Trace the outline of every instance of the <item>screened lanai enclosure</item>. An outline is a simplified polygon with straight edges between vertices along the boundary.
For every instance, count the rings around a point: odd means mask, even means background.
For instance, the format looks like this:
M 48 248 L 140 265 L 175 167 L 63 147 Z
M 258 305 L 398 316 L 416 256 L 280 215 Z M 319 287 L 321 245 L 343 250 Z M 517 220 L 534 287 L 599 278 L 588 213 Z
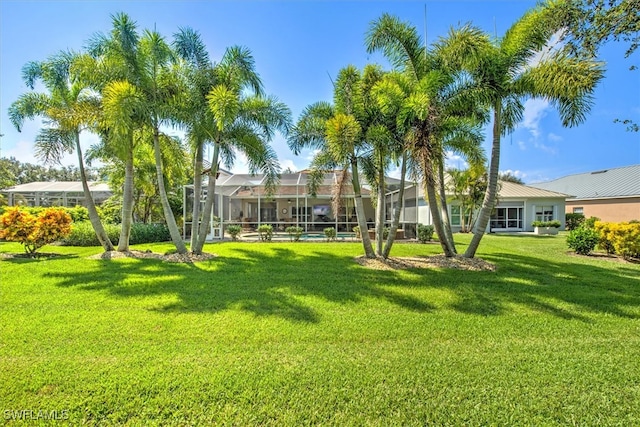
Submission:
M 339 179 L 339 171 L 325 174 L 315 195 L 310 194 L 308 186 L 309 171 L 281 174 L 279 185 L 271 196 L 266 193 L 264 175 L 236 174 L 221 171 L 217 179 L 214 198 L 213 219 L 209 239 L 221 238 L 225 227 L 231 224 L 241 225 L 244 231 L 252 231 L 262 224 L 270 224 L 277 230 L 283 231 L 290 226 L 300 226 L 306 231 L 321 231 L 328 227 L 333 227 L 338 231 L 351 232 L 357 224 L 353 187 L 350 182 L 343 186 L 341 204 L 338 212 L 333 212 L 331 200 Z M 193 203 L 195 199 L 193 185 L 187 185 L 184 190 L 184 239 L 188 238 L 191 233 Z M 363 187 L 362 191 L 366 218 L 372 228 L 375 213 L 371 201 L 371 190 Z M 206 182 L 199 202 L 203 207 L 206 194 Z
M 8 205 L 13 206 L 41 206 L 45 207 L 56 206 L 74 207 L 75 206 L 85 206 L 85 198 L 81 182 L 69 181 L 62 181 L 58 182 L 33 182 L 14 186 L 1 192 L 6 198 Z M 93 182 L 89 182 L 89 189 L 95 203 L 99 205 L 113 194 L 106 183 Z

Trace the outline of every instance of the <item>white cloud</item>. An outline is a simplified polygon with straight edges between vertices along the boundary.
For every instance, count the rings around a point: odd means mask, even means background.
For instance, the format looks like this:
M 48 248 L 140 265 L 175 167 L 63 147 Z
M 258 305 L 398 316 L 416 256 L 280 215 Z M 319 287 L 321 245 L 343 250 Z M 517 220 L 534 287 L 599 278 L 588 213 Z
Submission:
M 527 177 L 527 174 L 519 170 L 514 170 L 508 169 L 506 170 L 500 171 L 501 174 L 509 174 L 513 176 L 517 177 L 523 180 Z
M 289 159 L 284 159 L 280 161 L 280 166 L 283 171 L 288 168 L 292 170 L 293 171 L 299 171 L 300 169 L 294 162 L 293 160 Z
M 23 140 L 19 140 L 14 147 L 7 149 L 3 150 L 2 156 L 8 158 L 13 157 L 17 160 L 24 163 L 38 163 L 34 155 L 34 146 L 33 142 Z
M 526 145 L 524 141 L 520 140 L 519 139 L 517 143 L 519 147 L 522 150 L 526 150 Z
M 535 139 L 540 135 L 540 121 L 545 115 L 551 104 L 546 100 L 534 98 L 526 100 L 524 104 L 524 109 L 522 127 L 527 128 Z
M 552 132 L 550 132 L 547 136 L 547 137 L 550 141 L 557 142 L 562 141 L 563 139 L 562 137 Z
M 469 166 L 468 162 L 461 156 L 451 151 L 447 151 L 445 155 L 445 168 L 452 168 L 459 169 L 463 170 L 468 168 Z

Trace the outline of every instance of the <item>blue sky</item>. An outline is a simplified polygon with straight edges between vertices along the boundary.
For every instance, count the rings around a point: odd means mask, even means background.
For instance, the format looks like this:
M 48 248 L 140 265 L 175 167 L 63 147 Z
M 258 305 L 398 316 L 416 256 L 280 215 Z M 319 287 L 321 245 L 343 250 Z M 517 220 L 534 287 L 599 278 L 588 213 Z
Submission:
M 62 49 L 80 50 L 94 32 L 108 32 L 111 27 L 111 13 L 127 12 L 142 29 L 154 27 L 169 40 L 179 27 L 192 27 L 200 32 L 214 61 L 219 59 L 227 46 L 244 45 L 252 51 L 267 93 L 274 95 L 290 107 L 295 121 L 306 105 L 319 101 L 332 101 L 332 80 L 341 68 L 349 64 L 362 67 L 369 62 L 389 66 L 380 55 L 367 55 L 364 46 L 364 35 L 371 21 L 386 11 L 414 24 L 423 35 L 425 3 L 427 10 L 427 39 L 429 43 L 446 34 L 450 27 L 470 21 L 487 31 L 500 35 L 528 9 L 535 5 L 535 1 L 456 1 L 165 1 L 21 1 L 1 0 L 0 5 L 0 109 L 1 157 L 13 156 L 22 161 L 37 162 L 33 155 L 33 141 L 41 123 L 37 121 L 28 122 L 19 134 L 7 118 L 7 109 L 27 88 L 21 80 L 21 67 L 29 61 L 44 59 Z M 576 128 L 563 128 L 555 110 L 544 100 L 528 100 L 524 119 L 515 132 L 502 140 L 501 171 L 511 171 L 528 182 L 537 182 L 572 174 L 640 163 L 640 133 L 626 132 L 624 125 L 612 123 L 617 118 L 630 118 L 640 122 L 640 71 L 628 71 L 632 61 L 624 58 L 625 44 L 609 43 L 602 52 L 602 60 L 606 62 L 606 76 L 597 89 L 595 104 L 585 123 Z M 308 166 L 310 153 L 304 152 L 297 157 L 288 149 L 285 139 L 278 135 L 272 143 L 283 166 L 298 170 Z M 97 140 L 93 135 L 83 135 L 83 145 L 89 145 Z M 232 170 L 243 172 L 246 168 L 240 157 Z M 449 165 L 464 166 L 463 161 L 451 155 Z M 70 155 L 64 164 L 74 164 L 74 158 Z M 487 151 L 490 136 L 487 130 Z

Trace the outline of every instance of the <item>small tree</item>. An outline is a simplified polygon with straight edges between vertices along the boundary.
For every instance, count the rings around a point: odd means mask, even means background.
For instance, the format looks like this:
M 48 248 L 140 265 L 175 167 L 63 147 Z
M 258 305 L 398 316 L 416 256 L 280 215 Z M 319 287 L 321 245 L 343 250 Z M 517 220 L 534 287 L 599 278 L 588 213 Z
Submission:
M 324 229 L 324 233 L 326 237 L 327 241 L 335 241 L 336 237 L 336 231 L 334 227 L 328 227 Z
M 303 232 L 303 227 L 291 226 L 285 229 L 285 230 L 289 235 L 291 241 L 299 241 L 301 237 Z
M 233 241 L 235 241 L 238 239 L 238 235 L 241 233 L 242 229 L 240 225 L 230 225 L 226 228 L 226 232 L 231 236 Z
M 272 225 L 267 224 L 263 224 L 259 226 L 257 230 L 259 234 L 259 237 L 261 241 L 271 241 L 272 239 L 273 233 L 273 229 Z
M 69 235 L 71 231 L 71 224 L 72 220 L 70 215 L 60 208 L 48 208 L 39 213 L 37 217 L 17 207 L 7 209 L 0 219 L 0 238 L 21 243 L 24 247 L 27 254 L 33 255 L 40 248 L 45 245 L 56 241 Z
M 417 224 L 417 236 L 418 240 L 422 243 L 425 243 L 432 240 L 434 232 L 434 227 L 435 226 L 431 225 Z

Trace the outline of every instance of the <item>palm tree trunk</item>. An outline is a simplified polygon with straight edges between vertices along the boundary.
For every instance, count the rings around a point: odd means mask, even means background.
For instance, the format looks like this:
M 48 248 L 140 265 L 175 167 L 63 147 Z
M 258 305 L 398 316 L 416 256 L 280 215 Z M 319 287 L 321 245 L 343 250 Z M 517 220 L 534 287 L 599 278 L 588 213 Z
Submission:
M 129 243 L 133 212 L 133 189 L 134 185 L 133 148 L 133 143 L 132 139 L 127 147 L 125 166 L 125 178 L 123 192 L 122 220 L 121 225 L 121 230 L 118 245 L 118 251 L 123 252 L 129 251 Z
M 165 187 L 160 142 L 158 126 L 154 126 L 154 152 L 158 185 L 159 194 L 161 202 L 166 223 L 170 233 L 173 242 L 179 254 L 186 254 L 187 250 L 179 230 L 174 216 L 169 203 Z
M 486 230 L 496 200 L 499 168 L 501 133 L 501 112 L 502 100 L 500 99 L 494 103 L 494 113 L 493 134 L 492 151 L 490 163 L 488 184 L 482 206 L 476 223 L 473 237 L 464 254 L 465 258 L 473 258 L 477 250 L 481 240 Z
M 376 253 L 378 256 L 382 256 L 384 231 L 385 203 L 385 183 L 384 170 L 381 166 L 378 171 L 378 189 L 377 194 L 376 217 Z M 382 165 L 382 161 L 378 164 Z
M 355 158 L 351 160 L 352 178 L 352 182 L 354 193 L 354 199 L 358 224 L 361 231 L 361 236 L 366 258 L 375 258 L 375 254 L 368 233 L 368 227 L 366 219 L 359 180 L 357 161 Z
M 387 240 L 384 249 L 382 253 L 382 257 L 386 259 L 389 255 L 393 244 L 395 240 L 396 233 L 398 229 L 401 212 L 403 208 L 404 192 L 405 183 L 406 167 L 406 163 L 407 157 L 405 152 L 402 157 L 401 170 L 400 187 L 398 195 L 399 207 L 394 211 L 394 215 Z M 391 206 L 393 207 L 393 203 Z
M 88 185 L 80 143 L 79 132 L 75 131 L 75 135 L 76 149 L 78 157 L 80 175 L 86 204 L 90 221 L 98 239 L 105 252 L 113 251 L 114 247 L 107 234 L 102 224 Z
M 197 246 L 199 232 L 200 218 L 200 203 L 202 188 L 203 151 L 203 143 L 200 141 L 196 141 L 196 149 L 194 167 L 194 197 L 192 213 L 191 244 L 190 242 L 191 251 L 192 249 Z
M 218 160 L 220 147 L 219 143 L 214 143 L 214 150 L 211 163 L 211 167 L 208 178 L 206 201 L 203 210 L 202 217 L 202 221 L 199 225 L 199 232 L 197 242 L 192 248 L 192 253 L 201 254 L 209 230 L 213 207 L 214 204 L 216 177 L 218 169 Z
M 433 225 L 444 253 L 446 257 L 452 257 L 456 254 L 450 248 L 447 237 L 444 230 L 438 204 L 437 195 L 433 178 L 426 177 L 425 187 L 425 191 L 427 195 L 427 199 L 432 217 Z
M 441 155 L 441 160 L 438 166 L 439 181 L 438 185 L 439 189 L 439 196 L 440 202 L 441 218 L 443 226 L 444 235 L 446 236 L 448 246 L 453 253 L 457 254 L 452 232 L 450 219 L 448 214 L 448 210 L 446 198 L 445 187 L 444 164 L 444 160 Z

